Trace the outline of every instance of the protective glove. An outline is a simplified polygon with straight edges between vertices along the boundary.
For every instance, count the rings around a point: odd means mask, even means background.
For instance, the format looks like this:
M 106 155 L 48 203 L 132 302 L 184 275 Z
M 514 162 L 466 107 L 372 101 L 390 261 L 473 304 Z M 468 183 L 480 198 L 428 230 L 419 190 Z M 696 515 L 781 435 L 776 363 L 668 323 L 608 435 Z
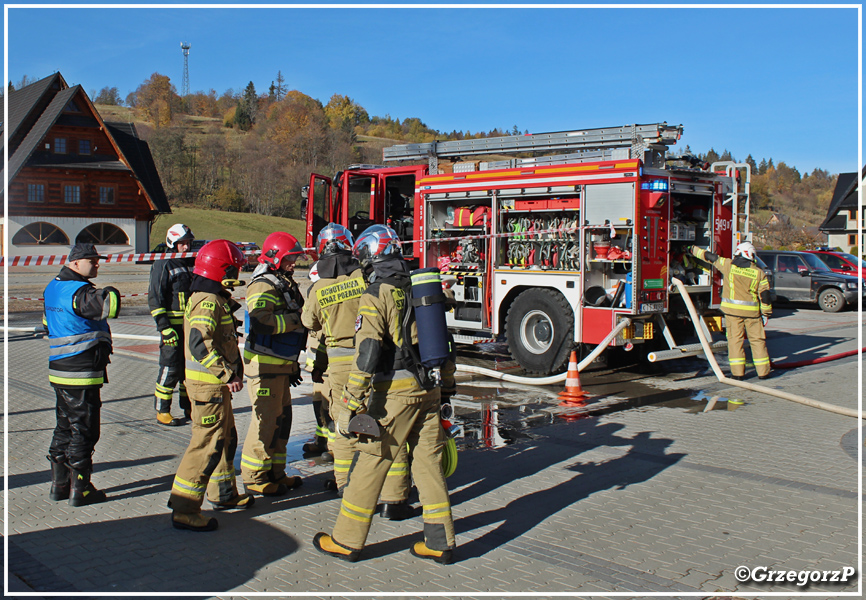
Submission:
M 692 245 L 688 245 L 684 247 L 684 252 L 689 255 L 693 255 L 694 253 L 694 246 Z
M 324 383 L 323 374 L 324 374 L 323 370 L 314 367 L 311 373 L 311 378 L 314 383 L 318 383 L 320 384 Z
M 304 381 L 302 380 L 301 371 L 296 372 L 288 375 L 288 381 L 292 387 L 297 387 Z
M 175 347 L 179 342 L 179 337 L 177 331 L 172 328 L 167 328 L 160 331 L 162 344 L 165 345 Z
M 761 317 L 763 326 L 766 326 L 768 322 L 769 316 L 767 315 L 762 315 Z
M 351 419 L 355 416 L 355 412 L 344 408 L 340 412 L 335 423 L 337 432 L 344 437 L 353 437 L 348 430 Z

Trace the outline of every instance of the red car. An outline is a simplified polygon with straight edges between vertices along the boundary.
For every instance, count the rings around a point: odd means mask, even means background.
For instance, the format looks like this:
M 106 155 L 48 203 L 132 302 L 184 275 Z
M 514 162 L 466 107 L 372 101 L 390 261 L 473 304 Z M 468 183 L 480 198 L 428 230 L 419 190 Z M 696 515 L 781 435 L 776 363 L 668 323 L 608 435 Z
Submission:
M 866 261 L 851 254 L 833 250 L 826 248 L 820 248 L 816 250 L 809 250 L 805 252 L 817 255 L 823 262 L 827 264 L 829 269 L 836 273 L 851 275 L 857 275 L 858 265 L 861 265 L 864 272 L 866 272 Z

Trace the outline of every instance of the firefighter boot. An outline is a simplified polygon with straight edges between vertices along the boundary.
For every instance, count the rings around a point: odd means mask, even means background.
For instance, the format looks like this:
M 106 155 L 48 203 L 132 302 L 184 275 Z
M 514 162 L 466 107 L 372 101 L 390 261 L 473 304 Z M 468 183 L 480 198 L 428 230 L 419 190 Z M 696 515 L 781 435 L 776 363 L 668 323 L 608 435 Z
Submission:
M 77 507 L 104 502 L 106 498 L 105 492 L 96 489 L 90 481 L 92 470 L 77 470 L 72 467 L 71 472 L 72 481 L 71 486 L 71 492 L 68 503 L 72 506 Z
M 328 450 L 327 445 L 327 438 L 317 435 L 314 441 L 312 442 L 305 443 L 302 448 L 303 453 L 311 457 L 320 455 Z
M 278 483 L 266 482 L 268 483 L 244 484 L 246 488 L 249 492 L 259 494 L 263 496 L 282 496 L 286 494 L 288 490 L 286 486 Z
M 335 543 L 331 536 L 323 532 L 319 532 L 314 536 L 313 543 L 317 550 L 324 554 L 332 556 L 348 562 L 356 562 L 360 554 L 360 550 L 352 550 Z
M 192 513 L 181 513 L 173 510 L 172 517 L 172 524 L 174 528 L 195 531 L 211 531 L 218 529 L 218 523 L 217 519 L 204 517 L 200 512 Z
M 218 503 L 210 502 L 213 509 L 218 511 L 238 509 L 248 509 L 254 506 L 255 498 L 252 494 L 239 494 L 227 501 Z
M 50 461 L 52 474 L 52 482 L 49 495 L 49 498 L 54 501 L 59 501 L 68 499 L 70 495 L 70 470 L 64 459 L 54 459 L 50 456 L 45 457 Z
M 303 485 L 303 480 L 298 476 L 290 476 L 283 474 L 280 478 L 272 477 L 273 483 L 285 486 L 287 490 L 291 490 L 299 487 Z
M 447 550 L 441 551 L 433 550 L 427 547 L 425 541 L 418 541 L 410 549 L 410 553 L 414 556 L 424 559 L 433 560 L 438 563 L 443 564 L 450 564 L 453 559 L 453 554 L 451 550 Z
M 173 418 L 170 412 L 157 412 L 157 420 L 159 424 L 172 427 L 179 426 L 184 424 L 184 420 Z
M 380 505 L 381 508 L 380 513 L 381 517 L 393 521 L 399 521 L 408 519 L 414 516 L 414 509 L 409 505 L 408 500 L 400 503 L 384 503 Z

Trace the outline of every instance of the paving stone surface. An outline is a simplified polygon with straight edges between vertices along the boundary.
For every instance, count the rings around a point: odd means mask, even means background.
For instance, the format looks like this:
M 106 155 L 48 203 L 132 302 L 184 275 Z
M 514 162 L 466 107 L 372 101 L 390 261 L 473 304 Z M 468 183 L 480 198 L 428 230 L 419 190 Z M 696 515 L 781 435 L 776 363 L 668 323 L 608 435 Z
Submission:
M 156 366 L 153 342 L 119 340 L 103 393 L 102 436 L 96 448 L 94 483 L 108 492 L 108 503 L 79 508 L 48 500 L 49 470 L 45 457 L 54 425 L 54 394 L 47 382 L 47 343 L 30 335 L 12 335 L 6 348 L 8 393 L 4 450 L 8 450 L 8 536 L 9 592 L 30 592 L 50 597 L 73 593 L 139 594 L 196 592 L 208 597 L 235 598 L 296 593 L 315 599 L 351 593 L 473 597 L 524 592 L 540 599 L 562 594 L 598 597 L 660 595 L 668 597 L 752 596 L 767 593 L 797 596 L 805 589 L 791 583 L 738 582 L 734 571 L 740 565 L 778 570 L 824 570 L 858 567 L 859 450 L 864 443 L 855 420 L 749 391 L 722 386 L 696 361 L 644 381 L 657 388 L 684 386 L 746 401 L 740 409 L 703 412 L 689 406 L 651 405 L 570 421 L 552 418 L 498 448 L 477 444 L 460 452 L 458 471 L 448 480 L 459 543 L 456 563 L 445 567 L 416 559 L 407 550 L 421 536 L 421 518 L 391 523 L 376 517 L 361 561 L 350 565 L 318 554 L 310 543 L 315 533 L 331 529 L 340 501 L 321 487 L 329 467 L 301 457 L 301 447 L 314 430 L 309 383 L 295 389 L 295 416 L 288 454 L 292 472 L 304 476 L 305 485 L 281 498 L 258 498 L 253 510 L 219 514 L 219 531 L 203 534 L 173 530 L 166 504 L 172 479 L 189 439 L 189 427 L 165 428 L 155 422 L 152 395 Z M 857 407 L 857 357 L 787 372 L 769 382 L 780 389 L 849 407 Z M 860 571 L 846 583 L 813 583 L 805 590 L 825 598 L 858 591 Z M 114 333 L 155 335 L 150 317 L 132 315 L 112 324 Z M 845 332 L 829 323 L 821 334 L 849 347 L 858 340 L 849 313 Z M 232 401 L 241 440 L 249 424 L 250 404 L 244 390 Z M 548 390 L 539 402 L 557 403 Z

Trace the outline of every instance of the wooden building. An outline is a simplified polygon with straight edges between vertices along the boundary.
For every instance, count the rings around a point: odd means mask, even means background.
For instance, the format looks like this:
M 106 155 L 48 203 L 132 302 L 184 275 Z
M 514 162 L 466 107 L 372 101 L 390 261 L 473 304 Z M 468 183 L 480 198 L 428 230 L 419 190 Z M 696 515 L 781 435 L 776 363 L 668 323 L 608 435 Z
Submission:
M 156 216 L 171 211 L 148 145 L 140 139 L 132 123 L 105 123 L 81 86 L 69 86 L 59 72 L 8 94 L 8 137 L 9 151 L 7 216 L 3 226 L 7 231 L 9 247 L 2 250 L 5 256 L 66 254 L 69 246 L 78 242 L 92 242 L 104 253 L 145 252 L 149 250 L 151 225 Z
M 849 252 L 856 247 L 858 254 L 863 254 L 864 249 L 858 241 L 858 222 L 863 215 L 863 210 L 858 197 L 858 190 L 861 180 L 866 180 L 866 166 L 861 173 L 840 173 L 837 182 L 825 221 L 820 226 L 820 230 L 828 236 L 828 246 L 832 248 L 838 247 L 844 252 Z

